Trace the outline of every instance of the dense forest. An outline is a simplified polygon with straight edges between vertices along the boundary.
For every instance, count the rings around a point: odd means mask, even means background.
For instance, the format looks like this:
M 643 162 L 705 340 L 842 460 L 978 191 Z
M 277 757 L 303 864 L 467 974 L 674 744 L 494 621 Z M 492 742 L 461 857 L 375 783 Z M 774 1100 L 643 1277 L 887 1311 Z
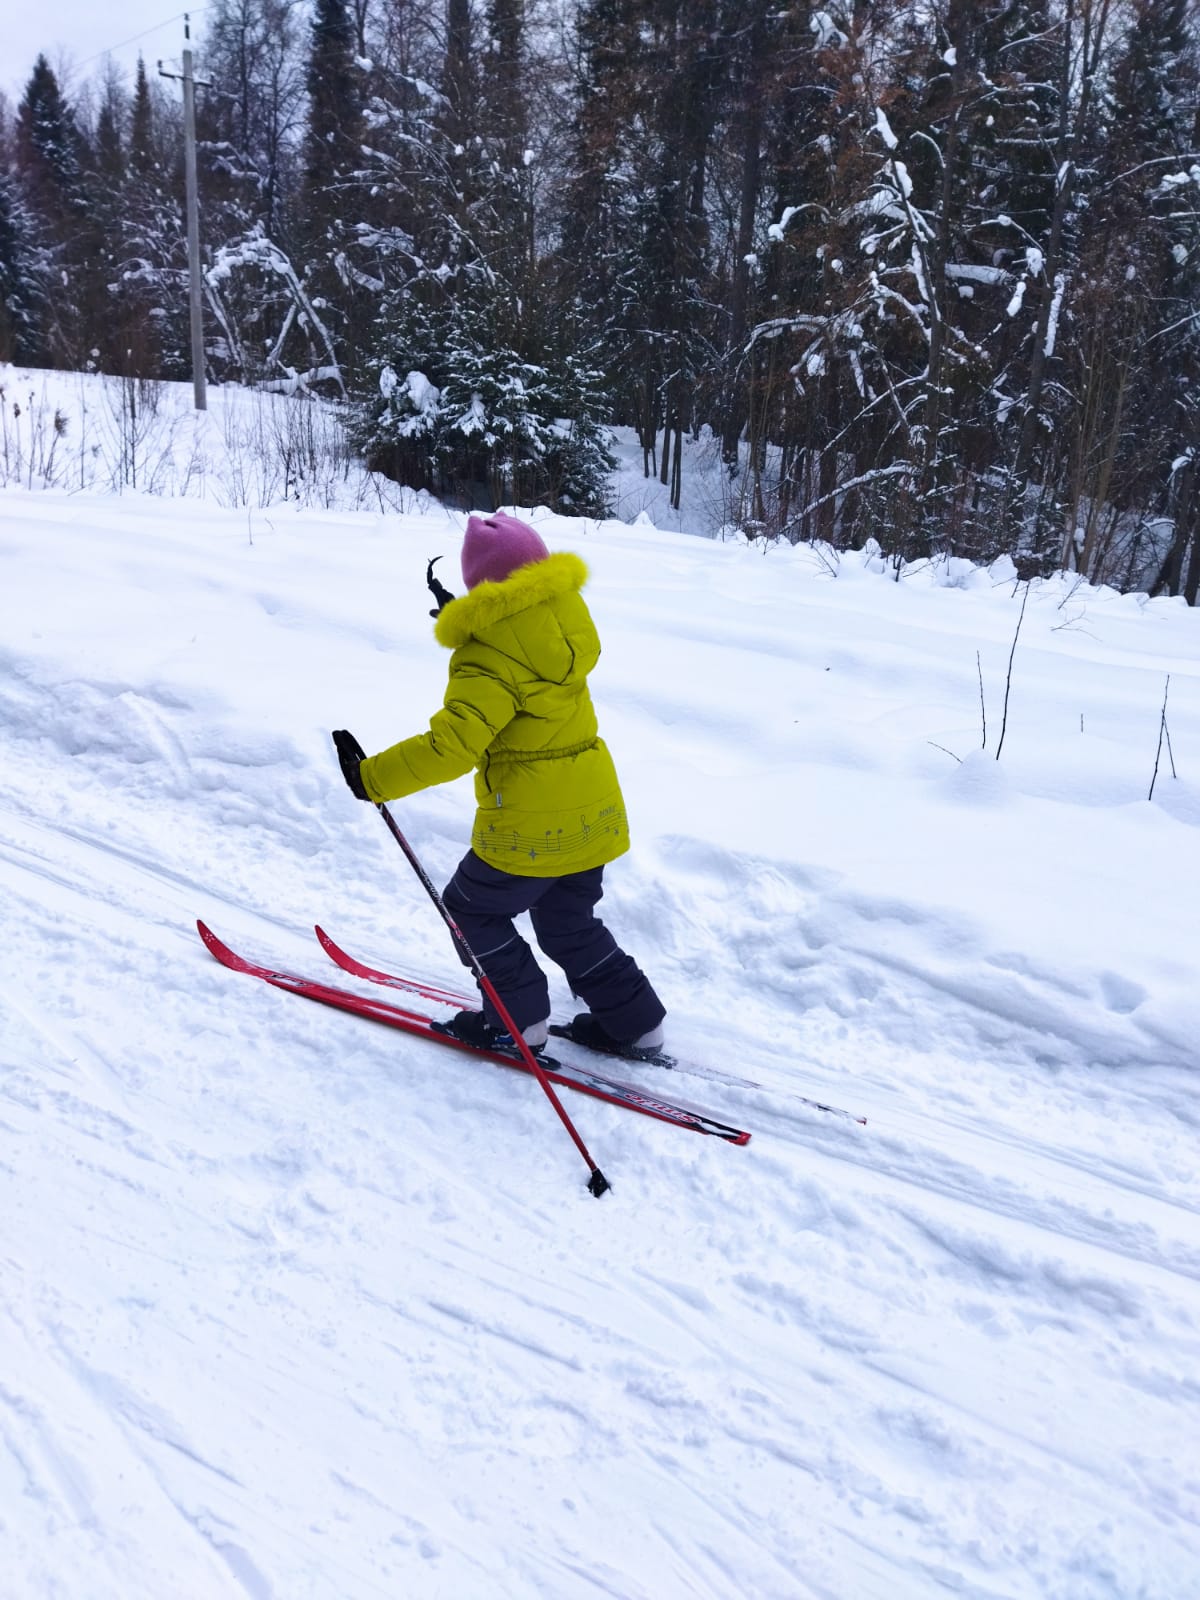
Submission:
M 591 512 L 604 508 L 609 424 L 636 428 L 647 466 L 678 499 L 688 436 L 710 438 L 728 477 L 732 524 L 749 537 L 878 545 L 898 561 L 945 553 L 983 561 L 1007 552 L 1026 574 L 1069 568 L 1095 580 L 1197 598 L 1200 587 L 1200 3 L 1196 0 L 857 0 L 821 6 L 758 0 L 219 0 L 196 13 L 197 120 L 207 366 L 211 379 L 311 393 L 346 406 L 357 445 L 378 470 L 443 494 Z M 143 62 L 131 85 L 112 67 L 72 83 L 39 56 L 17 105 L 0 103 L 0 359 L 153 380 L 190 374 L 180 86 Z

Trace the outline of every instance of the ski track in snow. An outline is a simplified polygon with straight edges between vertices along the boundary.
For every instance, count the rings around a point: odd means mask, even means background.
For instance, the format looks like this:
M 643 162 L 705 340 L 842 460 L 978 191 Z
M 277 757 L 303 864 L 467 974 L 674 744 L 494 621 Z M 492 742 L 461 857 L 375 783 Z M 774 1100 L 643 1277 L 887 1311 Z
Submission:
M 568 1094 L 567 1106 L 615 1188 L 599 1205 L 536 1083 L 317 1007 L 217 967 L 194 934 L 198 914 L 245 954 L 344 984 L 310 932 L 317 919 L 365 960 L 461 985 L 434 915 L 374 818 L 339 789 L 324 730 L 350 722 L 369 746 L 415 729 L 437 700 L 443 668 L 416 619 L 391 628 L 399 573 L 454 536 L 411 528 L 399 552 L 326 522 L 241 550 L 238 518 L 192 507 L 164 546 L 152 506 L 8 495 L 0 528 L 35 531 L 15 572 L 28 583 L 0 633 L 0 898 L 9 956 L 0 972 L 0 1541 L 12 1600 L 569 1598 L 810 1600 L 1196 1600 L 1200 1595 L 1200 1189 L 1187 946 L 1171 946 L 1173 901 L 1143 912 L 1130 886 L 1161 846 L 1189 887 L 1189 824 L 1085 793 L 1030 855 L 1045 874 L 1089 816 L 1115 914 L 1049 880 L 1042 927 L 1016 839 L 1055 818 L 1029 724 L 1051 700 L 1052 634 L 1034 634 L 1011 771 L 945 774 L 923 742 L 971 729 L 975 638 L 1009 641 L 1013 615 L 989 589 L 969 624 L 949 596 L 835 583 L 780 560 L 776 600 L 758 556 L 651 534 L 638 546 L 598 531 L 587 544 L 607 652 L 595 691 L 628 777 L 636 850 L 612 875 L 605 906 L 672 996 L 672 1049 L 763 1084 L 759 1092 L 645 1068 L 648 1084 L 754 1130 L 743 1151 Z M 459 786 L 405 802 L 403 822 L 440 882 L 462 852 L 471 804 Z M 59 617 L 33 603 L 43 565 L 66 560 L 80 583 Z M 919 737 L 882 736 L 907 705 L 941 695 Z M 962 703 L 946 689 L 937 627 L 965 659 Z M 815 634 L 826 607 L 859 607 L 874 627 Z M 1102 848 L 1124 837 L 1145 853 L 1122 882 Z M 867 1116 L 865 1129 L 805 1108 L 799 1094 Z M 352 597 L 330 579 L 351 548 L 362 564 Z M 111 607 L 120 640 L 90 618 L 83 598 Z M 804 719 L 803 759 L 788 754 L 790 712 Z M 830 661 L 851 680 L 818 707 Z M 945 871 L 912 847 L 930 829 Z M 984 918 L 954 880 L 976 874 Z M 730 607 L 735 601 L 767 612 L 760 631 Z M 1146 939 L 1111 946 L 1122 916 Z M 660 673 L 664 634 L 686 653 Z M 762 670 L 774 698 L 746 702 Z

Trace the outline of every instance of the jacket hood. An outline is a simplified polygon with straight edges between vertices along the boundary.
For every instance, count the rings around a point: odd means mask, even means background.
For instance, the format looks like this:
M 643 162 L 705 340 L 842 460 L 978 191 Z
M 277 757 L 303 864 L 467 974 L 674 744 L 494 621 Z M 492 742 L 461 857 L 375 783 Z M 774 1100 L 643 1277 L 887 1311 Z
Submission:
M 557 552 L 540 561 L 521 567 L 502 582 L 482 581 L 463 596 L 446 605 L 437 616 L 434 636 L 445 648 L 456 649 L 495 626 L 535 606 L 579 591 L 587 581 L 588 571 L 582 559 L 572 552 Z

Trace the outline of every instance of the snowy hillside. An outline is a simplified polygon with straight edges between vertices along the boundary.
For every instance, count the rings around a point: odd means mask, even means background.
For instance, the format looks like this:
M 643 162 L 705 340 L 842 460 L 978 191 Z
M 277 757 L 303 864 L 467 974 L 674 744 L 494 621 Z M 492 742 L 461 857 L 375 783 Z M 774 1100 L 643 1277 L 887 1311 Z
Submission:
M 646 1084 L 752 1130 L 741 1149 L 570 1094 L 568 1108 L 614 1188 L 601 1200 L 535 1082 L 230 974 L 198 942 L 197 916 L 251 958 L 339 982 L 311 932 L 317 920 L 366 962 L 462 984 L 440 922 L 378 817 L 344 789 L 327 733 L 346 725 L 372 750 L 424 726 L 445 681 L 422 580 L 431 555 L 453 569 L 463 518 L 440 508 L 303 510 L 9 488 L 0 493 L 0 1103 L 0 1512 L 6 1600 L 933 1600 L 1197 1600 L 1200 1595 L 1200 981 L 1200 620 L 1181 604 L 1048 583 L 1025 593 L 1008 572 L 921 568 L 895 582 L 864 557 L 748 548 L 634 526 L 536 518 L 549 544 L 583 554 L 605 652 L 592 686 L 629 802 L 635 848 L 609 872 L 606 911 L 666 998 L 675 1053 L 761 1087 L 643 1068 Z M 464 851 L 474 804 L 466 780 L 397 805 L 397 817 L 439 883 Z M 810 1109 L 814 1098 L 867 1118 L 866 1126 Z M 1151 801 L 1168 673 L 1167 728 Z
M 428 497 L 366 470 L 349 445 L 340 408 L 310 397 L 219 384 L 208 387 L 206 412 L 195 412 L 191 385 L 15 366 L 0 361 L 0 486 L 46 487 L 206 499 L 219 506 L 258 509 L 285 502 L 295 506 L 370 511 L 437 510 Z M 710 538 L 730 521 L 734 494 L 722 470 L 718 444 L 707 429 L 684 442 L 681 507 L 672 508 L 668 488 L 659 481 L 656 460 L 646 461 L 633 428 L 617 428 L 609 433 L 616 465 L 609 484 L 610 510 L 617 519 Z

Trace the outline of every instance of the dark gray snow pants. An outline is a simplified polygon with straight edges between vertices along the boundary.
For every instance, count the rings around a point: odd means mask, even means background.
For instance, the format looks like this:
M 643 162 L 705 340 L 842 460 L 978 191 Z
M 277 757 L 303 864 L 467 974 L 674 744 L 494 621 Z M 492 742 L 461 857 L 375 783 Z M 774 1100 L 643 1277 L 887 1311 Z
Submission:
M 622 950 L 593 910 L 602 896 L 603 866 L 558 878 L 525 877 L 503 872 L 470 851 L 461 861 L 442 898 L 448 910 L 521 1030 L 550 1016 L 549 985 L 528 944 L 515 929 L 512 919 L 528 910 L 536 942 L 545 955 L 563 969 L 571 988 L 613 1038 L 630 1043 L 659 1025 L 666 1010 L 634 959 Z M 483 1008 L 492 1023 L 499 1023 L 486 999 Z

